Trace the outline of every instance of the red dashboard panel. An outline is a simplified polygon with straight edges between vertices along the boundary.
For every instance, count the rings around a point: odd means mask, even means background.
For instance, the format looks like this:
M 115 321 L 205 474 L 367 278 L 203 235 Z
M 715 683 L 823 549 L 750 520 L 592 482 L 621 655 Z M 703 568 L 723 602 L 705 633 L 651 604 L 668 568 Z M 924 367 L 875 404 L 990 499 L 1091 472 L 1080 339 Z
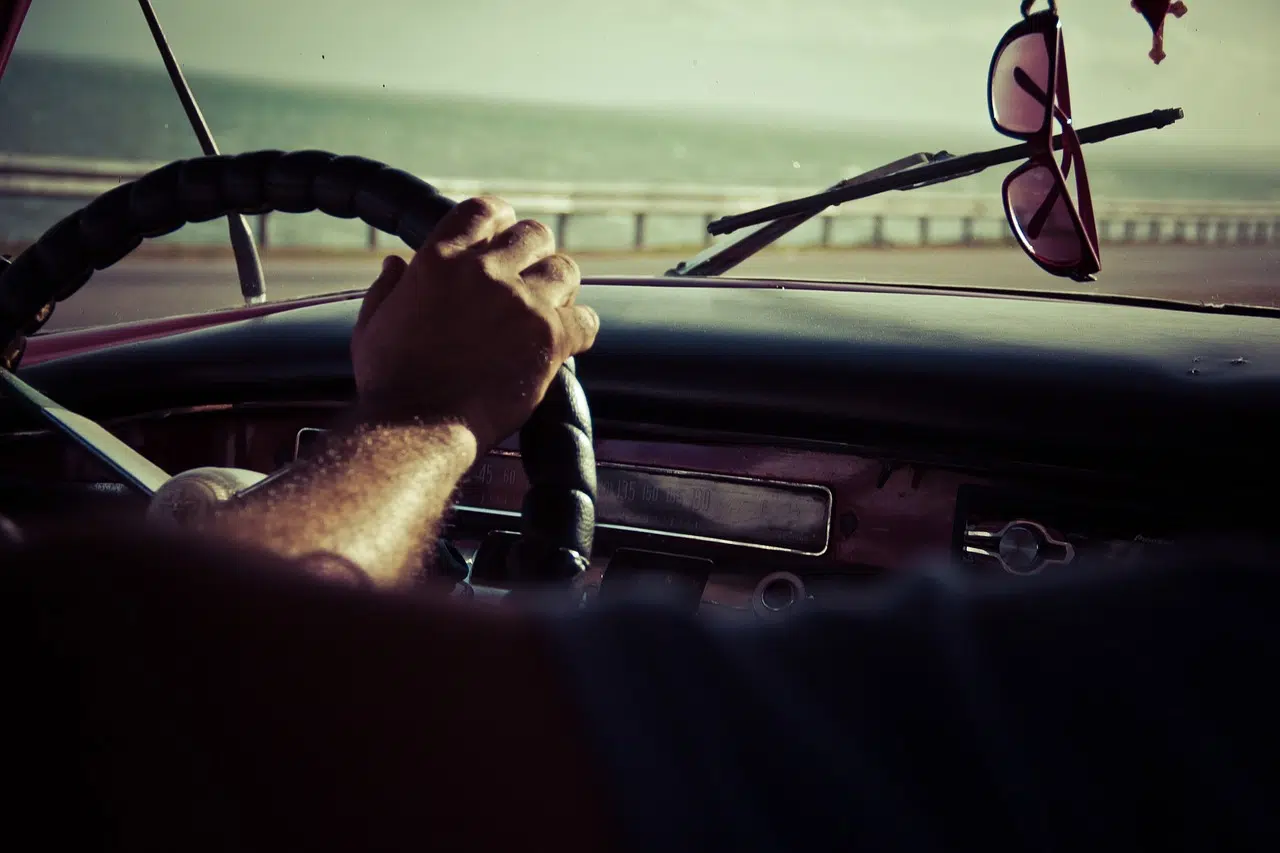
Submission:
M 971 476 L 905 466 L 897 469 L 882 461 L 841 453 L 786 449 L 766 446 L 605 440 L 597 448 L 598 461 L 659 466 L 672 469 L 737 475 L 775 481 L 820 485 L 831 490 L 832 507 L 829 551 L 821 557 L 826 562 L 895 569 L 918 565 L 920 561 L 947 551 L 951 544 L 957 488 L 963 483 L 981 482 Z
M 948 553 L 953 546 L 957 493 L 961 486 L 984 483 L 980 478 L 939 468 L 897 465 L 847 452 L 707 441 L 597 438 L 596 454 L 600 467 L 598 514 L 602 523 L 588 585 L 596 584 L 615 551 L 635 548 L 708 560 L 714 564 L 704 600 L 747 608 L 762 577 L 781 568 L 794 575 L 840 575 L 909 569 Z M 300 429 L 328 426 L 338 405 L 301 404 L 294 406 L 216 406 L 146 415 L 111 423 L 113 431 L 171 473 L 208 464 L 271 471 L 293 459 Z M 524 481 L 519 461 L 509 445 L 475 467 L 460 488 L 451 531 L 464 549 L 477 547 L 487 532 L 516 529 Z M 60 437 L 41 432 L 0 437 L 0 471 L 7 477 L 55 478 L 76 482 L 109 481 L 111 477 L 98 463 Z
M 846 452 L 676 440 L 629 440 L 597 439 L 596 454 L 601 473 L 596 552 L 584 583 L 589 591 L 597 592 L 620 548 L 712 561 L 701 601 L 737 609 L 760 609 L 763 594 L 780 571 L 800 586 L 797 595 L 805 594 L 802 579 L 877 575 L 886 571 L 907 570 L 946 558 L 953 551 L 958 490 L 964 485 L 986 485 L 982 478 L 932 467 L 900 466 Z M 684 502 L 706 505 L 698 493 L 704 476 L 822 489 L 829 512 L 824 548 L 788 548 L 786 542 L 762 540 L 760 519 L 754 507 L 745 503 L 735 520 L 738 530 L 731 543 L 708 544 L 709 537 L 643 534 L 609 524 L 612 491 L 631 482 L 630 471 L 676 472 L 694 484 Z M 485 530 L 518 530 L 517 511 L 524 481 L 511 470 L 517 459 L 499 456 L 474 469 L 470 477 L 483 483 L 462 485 L 460 504 L 468 500 L 505 512 L 506 518 L 491 518 L 477 528 L 458 524 L 452 532 L 466 549 L 479 547 Z M 626 499 L 638 502 L 651 481 L 640 480 Z M 605 472 L 614 467 L 624 479 L 608 477 Z

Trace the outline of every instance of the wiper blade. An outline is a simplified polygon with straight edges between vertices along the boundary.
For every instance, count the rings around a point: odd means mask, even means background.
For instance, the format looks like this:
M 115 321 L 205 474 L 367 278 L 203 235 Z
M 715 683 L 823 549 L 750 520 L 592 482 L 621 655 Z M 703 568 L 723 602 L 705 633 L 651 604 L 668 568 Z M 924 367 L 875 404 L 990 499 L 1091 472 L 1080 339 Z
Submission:
M 1002 148 L 945 159 L 850 186 L 838 186 L 820 193 L 768 206 L 744 213 L 723 217 L 709 224 L 707 230 L 712 235 L 728 234 L 743 228 L 798 214 L 816 215 L 828 207 L 894 190 L 904 190 L 953 180 L 980 172 L 993 166 L 1024 160 L 1037 150 L 1032 143 L 1026 142 Z M 1111 121 L 1079 130 L 1076 135 L 1082 144 L 1100 142 L 1114 137 L 1167 126 L 1183 118 L 1182 108 L 1171 108 Z M 1053 150 L 1062 149 L 1062 135 L 1053 138 Z
M 762 223 L 720 244 L 711 246 L 690 260 L 681 262 L 665 274 L 668 276 L 696 276 L 705 277 L 719 275 L 739 264 L 799 226 L 820 214 L 824 208 L 794 214 Z M 862 184 L 874 179 L 897 174 L 934 162 L 940 157 L 951 157 L 945 151 L 933 155 L 923 152 L 918 152 L 893 162 L 837 183 L 827 191 L 833 191 Z

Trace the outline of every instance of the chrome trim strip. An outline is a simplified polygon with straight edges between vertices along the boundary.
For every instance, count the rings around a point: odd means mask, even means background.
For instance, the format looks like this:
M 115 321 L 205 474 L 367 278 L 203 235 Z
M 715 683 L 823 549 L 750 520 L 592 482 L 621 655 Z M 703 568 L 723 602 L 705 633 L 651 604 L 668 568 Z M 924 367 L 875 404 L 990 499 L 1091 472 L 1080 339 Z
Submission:
M 301 427 L 295 436 L 294 446 L 293 461 L 297 462 L 301 453 L 302 440 L 304 433 L 327 433 L 329 430 L 313 427 Z
M 331 409 L 336 410 L 351 407 L 351 401 L 318 400 L 314 401 L 253 401 L 234 403 L 217 403 L 160 409 L 106 419 L 101 422 L 104 427 L 129 424 L 140 421 L 157 420 L 196 414 L 221 413 L 244 411 L 259 412 L 275 409 L 290 411 L 313 409 Z M 0 433 L 0 439 L 17 438 L 32 438 L 60 434 L 56 429 L 32 429 Z
M 815 557 L 825 555 L 828 545 L 824 545 L 821 551 L 807 551 L 763 544 L 701 536 L 654 529 L 598 522 L 596 528 L 619 532 L 634 533 L 723 545 Z M 459 512 L 502 518 L 520 518 L 522 514 L 518 512 L 455 504 L 452 509 Z
M 152 410 L 147 412 L 121 416 L 104 421 L 110 424 L 131 422 L 141 420 L 164 419 L 183 415 L 247 411 L 260 412 L 275 409 L 291 411 L 307 409 L 339 409 L 351 406 L 351 401 L 316 400 L 318 401 L 252 401 L 232 403 L 217 403 Z
M 506 518 L 521 518 L 522 514 L 519 512 L 486 508 L 460 504 L 456 504 L 451 508 L 455 511 L 461 511 Z

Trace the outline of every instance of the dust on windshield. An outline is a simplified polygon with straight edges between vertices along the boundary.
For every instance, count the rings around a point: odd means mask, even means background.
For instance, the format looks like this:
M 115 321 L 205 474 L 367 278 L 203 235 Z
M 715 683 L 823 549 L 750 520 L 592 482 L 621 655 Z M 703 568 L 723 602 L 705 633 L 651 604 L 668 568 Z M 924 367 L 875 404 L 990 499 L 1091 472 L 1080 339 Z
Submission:
M 1035 67 L 1070 68 L 1070 123 L 1077 130 L 1169 107 L 1186 111 L 1177 124 L 1064 149 L 1006 188 L 1021 159 L 942 184 L 855 200 L 811 217 L 725 275 L 1103 292 L 1211 303 L 1280 305 L 1280 99 L 1272 84 L 1280 68 L 1272 43 L 1280 15 L 1274 0 L 1190 3 L 1187 16 L 1165 22 L 1162 62 L 1150 58 L 1152 28 L 1125 0 L 1060 3 L 1060 40 L 1019 43 L 1070 55 L 1069 63 L 1014 51 L 1003 65 L 992 54 L 1023 17 L 1017 1 L 829 0 L 799 4 L 773 0 L 652 0 L 641 8 L 588 0 L 340 3 L 311 0 L 229 0 L 202 4 L 153 0 L 153 5 L 221 151 L 316 149 L 371 157 L 421 176 L 455 198 L 485 192 L 510 197 L 520 214 L 548 222 L 588 275 L 660 275 L 707 250 L 709 221 L 815 191 L 917 152 L 964 155 L 1019 143 L 993 125 L 988 84 L 1036 91 Z M 32 5 L 0 90 L 0 244 L 15 254 L 52 224 L 120 180 L 201 151 L 134 0 L 43 0 Z M 241 302 L 224 219 L 151 240 L 60 309 L 51 328 L 187 313 Z M 358 222 L 314 214 L 250 216 L 271 300 L 361 288 L 375 275 L 379 254 L 408 249 Z M 1076 156 L 1086 162 L 1093 225 L 1063 205 L 1082 206 Z M 1032 196 L 1021 226 L 1004 192 Z M 1054 194 L 1053 162 L 1065 178 L 1066 202 Z M 1054 268 L 1054 250 L 1079 274 Z M 1031 245 L 1056 235 L 1066 248 Z

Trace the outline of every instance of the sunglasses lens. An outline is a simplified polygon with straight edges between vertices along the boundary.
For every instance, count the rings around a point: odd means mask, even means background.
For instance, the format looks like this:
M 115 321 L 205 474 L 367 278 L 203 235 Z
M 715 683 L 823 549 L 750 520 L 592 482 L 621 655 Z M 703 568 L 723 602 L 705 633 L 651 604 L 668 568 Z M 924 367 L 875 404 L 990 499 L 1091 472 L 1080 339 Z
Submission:
M 1083 257 L 1082 240 L 1071 212 L 1068 198 L 1052 169 L 1042 165 L 1036 165 L 1020 173 L 1005 185 L 1006 198 L 1011 223 L 1019 240 L 1027 251 L 1046 264 L 1067 267 L 1079 264 Z
M 1043 130 L 1051 114 L 1052 100 L 1049 94 L 1050 76 L 1050 59 L 1048 42 L 1044 34 L 1034 33 L 1016 38 L 1002 50 L 995 62 L 991 80 L 991 98 L 992 118 L 997 128 L 1003 132 L 1016 135 L 1028 135 Z

